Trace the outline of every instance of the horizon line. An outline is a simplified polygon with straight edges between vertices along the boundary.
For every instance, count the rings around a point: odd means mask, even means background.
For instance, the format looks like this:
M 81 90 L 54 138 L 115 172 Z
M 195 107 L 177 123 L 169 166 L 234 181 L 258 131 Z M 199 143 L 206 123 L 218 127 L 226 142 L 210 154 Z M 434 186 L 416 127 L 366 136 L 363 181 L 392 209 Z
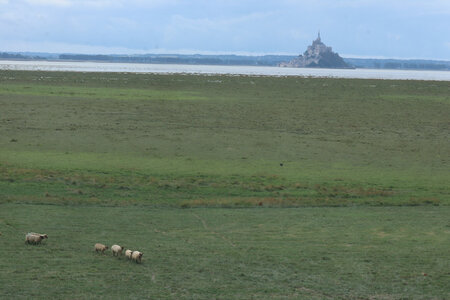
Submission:
M 98 52 L 98 53 L 72 52 L 58 52 L 36 51 L 6 51 L 0 50 L 0 53 L 21 54 L 38 54 L 61 55 L 86 55 L 125 56 L 134 56 L 157 55 L 192 55 L 215 56 L 221 56 L 230 55 L 251 57 L 274 56 L 298 56 L 302 54 L 295 54 L 287 52 L 257 52 L 235 51 L 205 51 L 185 50 L 169 51 L 171 50 L 163 51 L 137 51 L 134 53 L 116 53 L 112 52 L 108 53 L 104 53 Z M 406 57 L 393 57 L 374 55 L 340 54 L 341 58 L 354 59 L 374 59 L 387 60 L 391 59 L 398 60 L 424 60 L 443 61 L 450 62 L 450 59 L 436 58 Z

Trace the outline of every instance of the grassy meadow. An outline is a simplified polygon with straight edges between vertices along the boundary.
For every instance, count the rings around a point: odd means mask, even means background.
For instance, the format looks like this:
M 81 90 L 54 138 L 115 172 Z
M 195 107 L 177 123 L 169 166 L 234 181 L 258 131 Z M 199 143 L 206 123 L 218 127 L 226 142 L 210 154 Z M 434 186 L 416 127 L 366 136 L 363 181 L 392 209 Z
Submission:
M 2 255 L 0 259 L 1 298 L 60 298 L 86 299 L 94 297 L 120 299 L 339 299 L 448 299 L 449 259 L 449 207 L 377 207 L 255 208 L 241 209 L 209 208 L 181 209 L 165 208 L 115 207 L 3 204 L 0 211 Z M 93 245 L 100 241 L 109 245 L 116 243 L 143 251 L 143 263 L 138 264 L 114 257 L 110 253 L 103 255 L 94 253 Z M 23 232 L 27 232 L 31 227 L 50 235 L 41 246 L 24 245 Z
M 350 299 L 449 299 L 450 197 L 450 87 L 448 82 L 205 75 L 177 75 L 19 71 L 0 71 L 0 245 L 5 255 L 0 255 L 0 298 L 90 298 L 94 296 L 118 298 L 271 299 L 275 298 Z M 143 264 L 139 265 L 107 255 L 96 255 L 92 248 L 96 242 L 117 243 L 144 251 Z M 49 239 L 39 246 L 24 246 L 24 234 L 29 231 L 48 233 Z

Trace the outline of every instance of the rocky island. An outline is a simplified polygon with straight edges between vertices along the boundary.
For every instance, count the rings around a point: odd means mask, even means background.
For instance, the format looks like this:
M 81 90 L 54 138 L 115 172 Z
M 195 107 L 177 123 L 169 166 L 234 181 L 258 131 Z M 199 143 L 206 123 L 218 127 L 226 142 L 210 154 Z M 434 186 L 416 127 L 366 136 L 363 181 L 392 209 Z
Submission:
M 308 46 L 307 50 L 302 54 L 288 62 L 283 62 L 278 65 L 281 67 L 311 68 L 354 68 L 349 65 L 336 53 L 332 51 L 332 48 L 327 46 L 321 41 L 320 33 L 319 31 L 317 39 L 313 41 L 312 45 Z

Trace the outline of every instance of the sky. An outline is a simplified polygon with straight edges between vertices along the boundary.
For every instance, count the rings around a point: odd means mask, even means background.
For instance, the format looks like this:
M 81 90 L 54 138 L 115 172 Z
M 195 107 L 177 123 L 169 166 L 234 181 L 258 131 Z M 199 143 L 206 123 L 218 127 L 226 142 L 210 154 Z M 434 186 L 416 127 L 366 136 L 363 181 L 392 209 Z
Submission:
M 405 58 L 434 59 L 450 60 L 450 0 L 254 0 L 60 0 L 0 0 L 0 52 L 37 52 L 103 54 L 185 53 L 212 54 L 243 54 L 247 55 L 278 54 L 297 55 L 303 53 L 320 31 L 323 42 L 344 57 Z

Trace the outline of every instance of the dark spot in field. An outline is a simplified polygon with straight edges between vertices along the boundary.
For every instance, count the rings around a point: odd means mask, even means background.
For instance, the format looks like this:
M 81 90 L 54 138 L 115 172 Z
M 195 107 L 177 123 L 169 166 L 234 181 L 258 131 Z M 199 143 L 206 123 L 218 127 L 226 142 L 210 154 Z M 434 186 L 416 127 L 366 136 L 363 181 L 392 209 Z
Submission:
M 11 139 L 10 142 L 18 142 L 18 140 L 16 139 Z
M 280 162 L 280 166 L 283 166 L 285 164 L 281 163 Z

